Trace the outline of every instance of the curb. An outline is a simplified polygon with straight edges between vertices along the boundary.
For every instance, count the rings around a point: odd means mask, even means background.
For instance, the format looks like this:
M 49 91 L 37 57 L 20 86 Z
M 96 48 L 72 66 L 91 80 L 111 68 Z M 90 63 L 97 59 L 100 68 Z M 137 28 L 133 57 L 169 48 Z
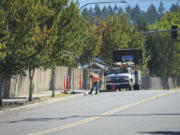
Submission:
M 0 115 L 2 115 L 6 113 L 8 113 L 15 112 L 20 110 L 33 108 L 36 107 L 40 107 L 51 104 L 65 101 L 71 99 L 78 97 L 83 96 L 82 92 L 81 94 L 73 95 L 64 97 L 60 97 L 55 99 L 45 100 L 47 101 L 41 101 L 36 103 L 28 104 L 26 105 L 13 108 L 8 108 L 10 109 L 0 111 Z

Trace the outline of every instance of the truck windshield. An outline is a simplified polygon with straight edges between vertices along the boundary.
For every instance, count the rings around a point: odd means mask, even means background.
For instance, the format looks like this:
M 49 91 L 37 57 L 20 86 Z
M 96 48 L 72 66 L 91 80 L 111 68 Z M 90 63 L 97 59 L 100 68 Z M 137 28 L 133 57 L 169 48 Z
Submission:
M 110 74 L 115 74 L 128 73 L 128 72 L 127 68 L 122 68 L 118 69 L 112 69 L 110 70 Z

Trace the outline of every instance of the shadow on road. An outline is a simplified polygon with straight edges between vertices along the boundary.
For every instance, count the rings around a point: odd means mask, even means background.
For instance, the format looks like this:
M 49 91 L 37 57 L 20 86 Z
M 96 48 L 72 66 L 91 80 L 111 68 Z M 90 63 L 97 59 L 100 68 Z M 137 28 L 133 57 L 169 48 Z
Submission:
M 140 133 L 145 134 L 149 134 L 162 135 L 180 135 L 180 131 L 153 131 L 149 132 L 137 132 Z
M 165 114 L 135 114 L 119 115 L 88 115 L 90 116 L 86 115 L 87 116 L 74 115 L 66 117 L 62 117 L 48 118 L 28 118 L 20 120 L 8 121 L 0 122 L 1 123 L 6 123 L 11 124 L 16 123 L 23 122 L 27 121 L 25 122 L 38 121 L 43 121 L 58 120 L 63 120 L 77 118 L 87 118 L 99 116 L 108 117 L 138 117 L 136 116 L 140 117 L 155 116 L 175 116 L 180 115 L 180 113 L 167 113 L 169 114 L 163 113 Z M 180 134 L 174 134 L 176 135 L 180 135 Z M 155 134 L 153 131 L 152 134 Z M 157 132 L 157 133 L 161 134 L 158 132 Z M 142 133 L 144 132 L 139 132 Z M 174 135 L 173 133 L 172 135 Z

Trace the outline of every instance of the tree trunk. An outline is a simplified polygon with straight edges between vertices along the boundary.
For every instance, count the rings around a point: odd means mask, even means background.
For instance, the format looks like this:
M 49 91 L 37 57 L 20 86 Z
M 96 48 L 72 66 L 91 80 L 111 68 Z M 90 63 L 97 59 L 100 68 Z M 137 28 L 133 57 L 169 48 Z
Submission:
M 0 79 L 0 107 L 4 106 L 3 105 L 3 80 Z
M 30 82 L 29 93 L 29 101 L 32 101 L 32 96 L 34 88 L 33 80 L 34 76 L 35 69 L 29 69 L 29 78 Z
M 52 97 L 55 97 L 55 69 L 53 69 L 52 72 Z
M 164 80 L 164 89 L 169 90 L 169 88 L 168 77 L 165 77 Z

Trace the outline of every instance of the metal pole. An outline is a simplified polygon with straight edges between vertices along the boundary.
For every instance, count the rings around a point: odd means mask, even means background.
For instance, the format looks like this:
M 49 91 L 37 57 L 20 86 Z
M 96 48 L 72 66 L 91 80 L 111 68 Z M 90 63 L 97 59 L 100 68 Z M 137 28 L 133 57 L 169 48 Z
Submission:
M 74 66 L 73 68 L 73 94 L 75 94 L 74 89 L 74 78 L 75 80 L 74 75 Z
M 177 30 L 160 30 L 150 31 L 142 32 L 145 34 L 157 33 L 162 32 L 169 32 L 176 31 L 180 31 L 180 29 L 175 29 Z
M 99 2 L 87 3 L 80 7 L 80 10 L 85 7 L 89 5 L 93 5 L 102 4 L 106 4 L 110 3 L 108 4 L 115 3 L 126 3 L 124 4 L 128 3 L 124 0 L 120 0 L 122 1 L 111 1 L 107 2 L 109 1 L 105 2 Z

